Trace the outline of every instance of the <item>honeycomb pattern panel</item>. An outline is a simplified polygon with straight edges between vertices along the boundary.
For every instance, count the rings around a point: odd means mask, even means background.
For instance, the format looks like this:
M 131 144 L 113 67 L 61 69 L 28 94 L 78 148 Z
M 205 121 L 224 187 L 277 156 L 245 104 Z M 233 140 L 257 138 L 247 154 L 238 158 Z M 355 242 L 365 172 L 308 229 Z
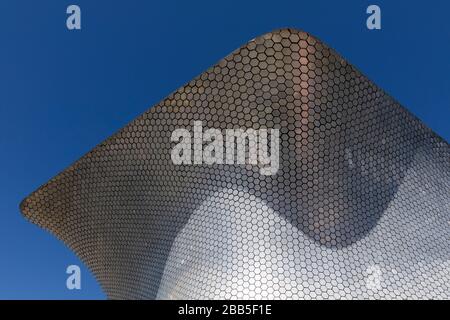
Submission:
M 450 146 L 326 45 L 307 33 L 289 29 L 281 29 L 258 37 L 235 51 L 143 114 L 33 193 L 22 202 L 21 209 L 26 218 L 49 231 L 68 245 L 88 266 L 110 299 L 385 299 L 396 298 L 413 299 L 450 298 Z M 261 174 L 262 164 L 248 161 L 253 155 L 247 150 L 244 164 L 212 163 L 174 164 L 171 155 L 174 145 L 171 133 L 182 127 L 192 132 L 198 122 L 205 128 L 214 128 L 223 132 L 229 129 L 251 128 L 255 130 L 279 129 L 279 162 L 275 174 Z

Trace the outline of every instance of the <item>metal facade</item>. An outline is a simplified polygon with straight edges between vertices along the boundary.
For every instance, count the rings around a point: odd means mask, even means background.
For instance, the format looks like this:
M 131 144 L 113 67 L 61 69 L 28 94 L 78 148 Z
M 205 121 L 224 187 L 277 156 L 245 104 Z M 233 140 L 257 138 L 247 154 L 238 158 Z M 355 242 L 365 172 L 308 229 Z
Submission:
M 20 206 L 24 216 L 32 222 L 48 230 L 70 247 L 90 268 L 109 298 L 124 299 L 272 298 L 276 299 L 383 298 L 450 298 L 450 146 L 331 49 L 309 34 L 285 28 L 258 37 L 234 52 L 153 107 L 26 198 Z M 171 131 L 181 127 L 190 128 L 197 119 L 207 128 L 276 128 L 280 130 L 280 169 L 275 175 L 261 175 L 257 165 L 174 165 L 171 160 Z

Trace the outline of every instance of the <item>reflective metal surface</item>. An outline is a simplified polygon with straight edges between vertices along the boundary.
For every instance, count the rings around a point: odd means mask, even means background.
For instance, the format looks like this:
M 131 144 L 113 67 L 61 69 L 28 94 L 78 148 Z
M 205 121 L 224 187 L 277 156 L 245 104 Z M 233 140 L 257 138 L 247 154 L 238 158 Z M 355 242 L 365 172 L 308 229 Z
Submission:
M 450 146 L 324 44 L 305 32 L 283 29 L 258 37 L 234 52 L 142 115 L 29 196 L 21 205 L 24 216 L 34 223 L 48 230 L 68 245 L 90 268 L 110 298 L 153 299 L 243 298 L 306 299 L 351 298 L 450 298 Z M 261 175 L 258 165 L 174 165 L 171 160 L 171 131 L 181 127 L 190 128 L 197 119 L 210 128 L 276 128 L 280 130 L 280 169 L 275 175 Z

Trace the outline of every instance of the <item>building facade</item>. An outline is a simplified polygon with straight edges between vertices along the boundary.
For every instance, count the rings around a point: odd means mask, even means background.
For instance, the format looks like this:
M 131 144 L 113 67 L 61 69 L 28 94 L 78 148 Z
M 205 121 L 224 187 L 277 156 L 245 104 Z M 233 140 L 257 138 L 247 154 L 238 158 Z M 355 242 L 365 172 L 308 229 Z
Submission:
M 26 218 L 52 233 L 67 244 L 88 266 L 111 299 L 237 299 L 432 298 L 450 298 L 450 146 L 331 49 L 308 33 L 284 28 L 261 36 L 235 51 L 143 114 L 33 193 L 21 203 L 21 210 Z M 250 138 L 232 153 L 235 157 L 244 149 L 245 162 L 174 163 L 171 156 L 175 144 L 172 133 L 179 128 L 192 132 L 195 121 L 203 123 L 203 129 L 278 130 L 278 170 L 272 174 L 261 174 L 261 161 L 251 162 Z M 269 143 L 264 151 L 274 155 L 276 146 Z M 199 151 L 191 140 L 193 157 Z M 205 139 L 199 143 L 205 148 L 209 145 Z

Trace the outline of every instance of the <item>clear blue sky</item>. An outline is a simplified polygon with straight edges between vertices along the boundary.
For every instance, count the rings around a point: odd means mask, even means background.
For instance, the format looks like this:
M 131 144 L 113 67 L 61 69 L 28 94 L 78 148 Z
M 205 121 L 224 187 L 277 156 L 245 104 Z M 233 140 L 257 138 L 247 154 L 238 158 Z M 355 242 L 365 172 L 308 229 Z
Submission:
M 261 1 L 157 1 L 44 0 L 40 1 L 2 0 L 0 4 L 0 298 L 78 299 L 105 298 L 97 283 L 73 253 L 51 235 L 23 219 L 18 208 L 20 201 L 31 192 L 148 108 L 225 56 L 254 37 L 280 27 L 291 27 L 309 32 L 325 42 L 416 115 L 446 140 L 450 141 L 450 1 L 443 1 Z M 65 286 L 65 269 L 70 263 L 82 266 L 82 291 L 68 291 Z M 375 3 L 382 8 L 382 31 L 370 31 L 365 28 L 366 6 Z M 68 4 L 79 4 L 82 12 L 82 31 L 67 31 L 65 23 Z

